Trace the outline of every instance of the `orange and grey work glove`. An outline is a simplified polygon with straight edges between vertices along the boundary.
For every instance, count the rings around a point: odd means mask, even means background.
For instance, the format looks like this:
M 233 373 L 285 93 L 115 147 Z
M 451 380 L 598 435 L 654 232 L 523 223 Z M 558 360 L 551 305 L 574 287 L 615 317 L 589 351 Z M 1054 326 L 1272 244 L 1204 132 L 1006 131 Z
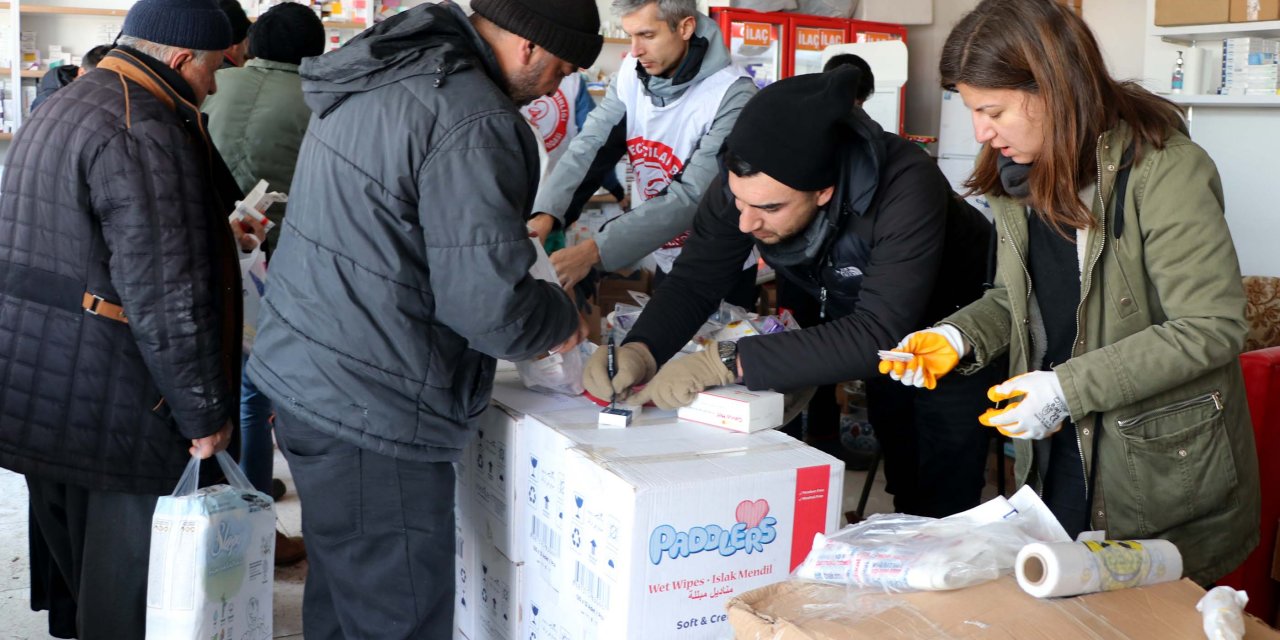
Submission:
M 648 384 L 633 397 L 632 401 L 638 405 L 651 401 L 660 409 L 674 409 L 691 404 L 698 394 L 706 388 L 730 384 L 736 379 L 737 373 L 729 370 L 719 356 L 718 350 L 714 347 L 670 361 L 663 366 Z
M 654 377 L 657 370 L 656 361 L 644 344 L 633 342 L 616 347 L 616 373 L 611 382 L 608 374 L 607 359 L 608 347 L 597 348 L 587 363 L 583 375 L 583 386 L 592 396 L 605 401 L 613 400 L 615 392 L 617 400 L 627 400 L 633 386 L 644 384 Z
M 1035 371 L 1015 377 L 988 390 L 988 398 L 993 402 L 1007 401 L 1016 398 L 1021 398 L 1000 409 L 991 408 L 978 418 L 984 426 L 994 427 L 1003 434 L 1013 438 L 1035 440 L 1043 439 L 1058 431 L 1070 414 L 1062 387 L 1056 373 L 1049 371 Z
M 913 357 L 908 361 L 889 360 L 883 356 L 878 370 L 907 386 L 922 387 L 931 390 L 936 388 L 937 380 L 955 368 L 968 349 L 963 336 L 957 328 L 951 325 L 944 324 L 936 327 L 911 333 L 904 338 L 892 352 L 909 354 Z

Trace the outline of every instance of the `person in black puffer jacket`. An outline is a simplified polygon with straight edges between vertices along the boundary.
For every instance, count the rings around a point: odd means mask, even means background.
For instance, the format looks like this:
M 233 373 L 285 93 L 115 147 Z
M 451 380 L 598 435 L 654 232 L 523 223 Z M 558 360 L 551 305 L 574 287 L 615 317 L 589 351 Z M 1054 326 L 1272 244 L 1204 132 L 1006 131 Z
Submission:
M 576 345 L 587 327 L 561 286 L 529 276 L 536 250 L 524 225 L 538 184 L 537 140 L 517 107 L 555 89 L 565 75 L 592 63 L 602 47 L 597 9 L 591 0 L 473 0 L 470 20 L 454 3 L 420 5 L 372 27 L 335 52 L 302 61 L 303 94 L 313 113 L 301 147 L 279 243 L 273 259 L 247 375 L 277 409 L 276 436 L 305 507 L 302 527 L 311 567 L 304 602 L 304 634 L 316 638 L 448 638 L 453 630 L 454 463 L 475 434 L 477 417 L 488 405 L 497 359 L 523 360 Z
M 119 46 L 92 71 L 52 96 L 19 130 L 7 156 L 0 199 L 0 411 L 0 466 L 27 476 L 33 525 L 53 561 L 50 574 L 33 575 L 33 601 L 43 592 L 67 593 L 77 613 L 51 610 L 51 620 L 76 620 L 75 629 L 55 629 L 82 638 L 142 638 L 144 633 L 150 519 L 158 496 L 171 493 L 193 454 L 205 458 L 231 444 L 238 397 L 241 295 L 235 238 L 226 218 L 241 194 L 205 134 L 198 105 L 214 88 L 213 77 L 231 33 L 220 11 L 209 0 L 141 0 L 127 14 Z

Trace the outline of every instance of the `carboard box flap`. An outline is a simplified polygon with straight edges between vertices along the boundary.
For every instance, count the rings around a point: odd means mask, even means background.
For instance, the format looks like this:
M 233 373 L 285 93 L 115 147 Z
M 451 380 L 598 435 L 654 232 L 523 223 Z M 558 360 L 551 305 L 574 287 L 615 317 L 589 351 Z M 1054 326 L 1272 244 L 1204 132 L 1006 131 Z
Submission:
M 857 595 L 842 586 L 789 581 L 750 591 L 727 603 L 729 619 L 738 639 L 785 640 L 888 640 L 931 637 L 960 638 L 1009 638 L 1047 640 L 1158 638 L 1165 640 L 1203 640 L 1202 616 L 1194 607 L 1205 591 L 1189 580 L 1078 597 L 1040 600 L 1025 594 L 1010 575 L 993 582 L 958 591 Z M 1246 616 L 1247 639 L 1280 639 L 1280 634 L 1252 616 Z

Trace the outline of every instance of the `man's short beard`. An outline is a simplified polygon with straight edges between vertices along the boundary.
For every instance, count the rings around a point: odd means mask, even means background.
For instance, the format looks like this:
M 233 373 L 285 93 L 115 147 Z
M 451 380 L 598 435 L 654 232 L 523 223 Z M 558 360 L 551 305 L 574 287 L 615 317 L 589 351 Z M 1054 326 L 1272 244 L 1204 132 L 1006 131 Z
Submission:
M 522 70 L 513 77 L 509 78 L 507 84 L 507 94 L 518 106 L 522 107 L 543 96 L 546 92 L 540 92 L 537 86 L 547 67 L 553 61 L 549 58 L 545 58 L 540 62 Z

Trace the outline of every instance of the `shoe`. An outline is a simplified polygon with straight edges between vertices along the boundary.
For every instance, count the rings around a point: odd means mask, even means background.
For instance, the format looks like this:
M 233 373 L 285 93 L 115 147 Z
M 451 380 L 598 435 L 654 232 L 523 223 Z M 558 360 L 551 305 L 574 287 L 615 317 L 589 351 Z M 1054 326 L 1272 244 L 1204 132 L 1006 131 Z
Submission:
M 288 566 L 296 564 L 306 558 L 306 549 L 302 537 L 290 537 L 277 530 L 276 533 L 276 540 L 274 564 L 277 566 Z
M 270 495 L 274 501 L 279 501 L 287 492 L 287 488 L 284 482 L 277 478 L 272 478 Z

